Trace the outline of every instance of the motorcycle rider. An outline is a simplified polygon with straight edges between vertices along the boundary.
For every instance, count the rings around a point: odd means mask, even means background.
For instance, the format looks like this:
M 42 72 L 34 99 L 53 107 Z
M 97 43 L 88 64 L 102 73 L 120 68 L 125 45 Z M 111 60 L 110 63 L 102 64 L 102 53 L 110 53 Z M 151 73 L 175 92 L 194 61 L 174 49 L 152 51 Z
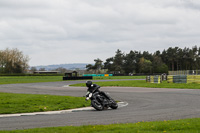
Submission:
M 88 88 L 88 90 L 86 90 L 92 93 L 95 91 L 97 91 L 104 96 L 109 100 L 110 100 L 110 97 L 104 92 L 99 90 L 100 86 L 96 84 L 93 84 L 92 81 L 86 81 L 86 85 Z

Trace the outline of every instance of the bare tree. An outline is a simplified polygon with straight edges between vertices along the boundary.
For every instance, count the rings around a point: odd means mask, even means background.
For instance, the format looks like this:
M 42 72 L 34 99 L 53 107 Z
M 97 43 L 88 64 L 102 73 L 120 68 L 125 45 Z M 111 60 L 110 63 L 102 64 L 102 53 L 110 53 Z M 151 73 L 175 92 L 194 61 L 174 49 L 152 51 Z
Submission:
M 27 71 L 25 70 L 27 70 L 29 66 L 28 65 L 29 57 L 23 54 L 23 52 L 18 50 L 17 48 L 12 49 L 6 48 L 8 49 L 2 50 L 0 52 L 0 67 L 1 71 L 0 72 L 3 73 L 23 73 Z

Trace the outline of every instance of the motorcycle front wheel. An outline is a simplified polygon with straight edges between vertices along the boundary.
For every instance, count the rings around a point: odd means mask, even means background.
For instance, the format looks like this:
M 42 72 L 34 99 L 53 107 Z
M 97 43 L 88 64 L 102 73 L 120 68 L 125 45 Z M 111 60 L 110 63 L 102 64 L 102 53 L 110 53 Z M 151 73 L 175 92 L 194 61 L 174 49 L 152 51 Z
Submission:
M 94 107 L 96 110 L 101 111 L 103 110 L 103 106 L 96 100 L 91 100 L 91 104 L 93 108 Z

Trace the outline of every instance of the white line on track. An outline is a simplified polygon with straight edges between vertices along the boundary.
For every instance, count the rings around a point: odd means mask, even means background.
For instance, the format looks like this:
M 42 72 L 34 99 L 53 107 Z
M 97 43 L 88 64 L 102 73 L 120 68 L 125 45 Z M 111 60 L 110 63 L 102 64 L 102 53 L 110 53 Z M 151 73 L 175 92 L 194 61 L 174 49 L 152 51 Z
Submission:
M 69 85 L 65 85 L 62 87 L 69 87 Z
M 46 115 L 57 114 L 70 113 L 83 111 L 92 110 L 96 110 L 92 107 L 86 107 L 84 108 L 80 108 L 68 110 L 53 111 L 41 112 L 27 113 L 12 114 L 8 114 L 0 115 L 0 118 L 5 117 L 13 117 L 26 116 L 41 115 Z M 118 102 L 118 106 L 119 108 L 123 107 L 128 106 L 128 103 L 126 102 Z

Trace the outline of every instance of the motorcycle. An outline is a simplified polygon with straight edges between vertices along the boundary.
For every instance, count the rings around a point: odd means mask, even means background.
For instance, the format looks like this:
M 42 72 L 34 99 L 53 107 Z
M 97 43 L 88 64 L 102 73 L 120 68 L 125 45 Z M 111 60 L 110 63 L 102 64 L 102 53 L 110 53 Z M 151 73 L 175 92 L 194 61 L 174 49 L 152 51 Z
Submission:
M 108 109 L 109 107 L 113 109 L 117 109 L 118 108 L 118 104 L 107 94 L 101 91 L 100 92 L 98 87 L 97 89 L 92 92 L 89 92 L 89 90 L 86 94 L 86 101 L 91 100 L 91 106 L 96 109 L 96 110 L 101 111 L 105 109 Z

